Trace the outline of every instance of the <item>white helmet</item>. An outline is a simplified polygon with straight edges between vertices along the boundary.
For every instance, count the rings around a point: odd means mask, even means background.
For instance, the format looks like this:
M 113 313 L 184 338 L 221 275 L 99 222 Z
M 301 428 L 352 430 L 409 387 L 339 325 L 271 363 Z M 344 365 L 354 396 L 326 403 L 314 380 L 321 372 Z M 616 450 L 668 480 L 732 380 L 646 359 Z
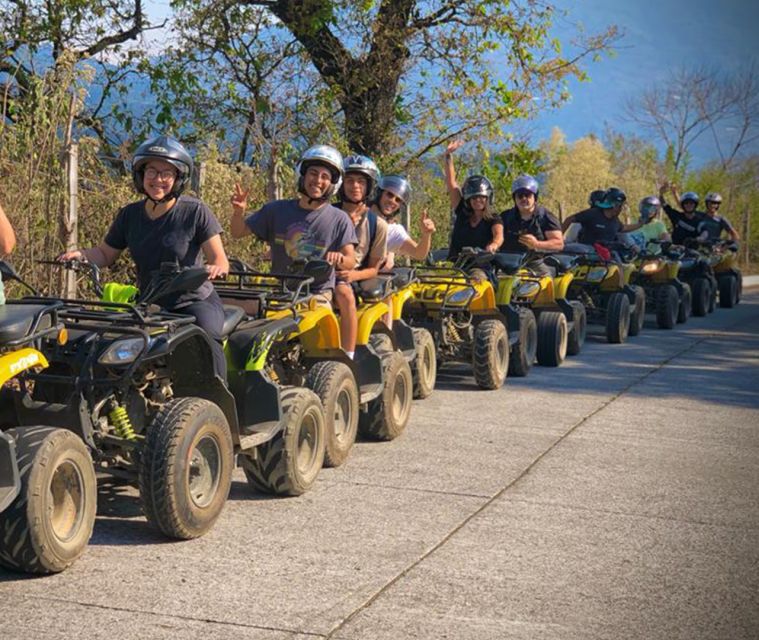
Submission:
M 710 192 L 706 195 L 705 200 L 706 203 L 712 202 L 717 203 L 722 203 L 722 195 L 716 192 Z
M 326 200 L 334 196 L 338 191 L 342 183 L 343 175 L 343 160 L 342 156 L 338 150 L 328 145 L 317 145 L 311 147 L 304 152 L 299 161 L 296 168 L 297 184 L 298 192 L 305 195 L 304 179 L 306 170 L 311 166 L 316 165 L 327 167 L 331 174 L 331 187 L 322 199 Z

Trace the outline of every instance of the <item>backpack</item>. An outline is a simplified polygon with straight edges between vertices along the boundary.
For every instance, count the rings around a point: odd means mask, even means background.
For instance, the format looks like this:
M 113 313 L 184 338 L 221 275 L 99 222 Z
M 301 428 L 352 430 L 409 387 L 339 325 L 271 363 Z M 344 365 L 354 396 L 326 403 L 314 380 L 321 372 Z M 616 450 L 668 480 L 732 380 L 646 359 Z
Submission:
M 358 268 L 363 269 L 368 267 L 369 256 L 375 240 L 378 221 L 377 215 L 370 211 L 368 211 L 367 216 L 369 228 L 369 240 L 366 254 Z

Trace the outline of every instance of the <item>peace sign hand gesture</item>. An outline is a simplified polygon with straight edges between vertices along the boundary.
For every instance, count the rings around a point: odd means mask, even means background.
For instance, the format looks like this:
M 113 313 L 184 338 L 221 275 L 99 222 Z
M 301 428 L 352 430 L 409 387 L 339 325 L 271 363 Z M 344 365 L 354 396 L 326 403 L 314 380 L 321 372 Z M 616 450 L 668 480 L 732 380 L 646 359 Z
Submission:
M 231 198 L 231 202 L 234 214 L 241 215 L 245 213 L 247 206 L 247 198 L 251 190 L 244 190 L 240 184 L 236 182 L 234 192 Z

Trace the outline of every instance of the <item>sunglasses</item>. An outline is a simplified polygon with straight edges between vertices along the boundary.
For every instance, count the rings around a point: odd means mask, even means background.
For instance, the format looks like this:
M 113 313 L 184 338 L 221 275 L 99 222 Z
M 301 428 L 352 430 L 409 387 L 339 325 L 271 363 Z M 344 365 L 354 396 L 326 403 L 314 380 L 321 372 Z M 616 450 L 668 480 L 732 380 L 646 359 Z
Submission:
M 718 208 L 720 207 L 720 203 L 711 201 L 707 203 L 707 206 L 712 206 L 710 207 Z
M 525 198 L 529 198 L 535 195 L 531 192 L 526 190 L 521 190 L 514 193 L 515 197 L 520 199 Z

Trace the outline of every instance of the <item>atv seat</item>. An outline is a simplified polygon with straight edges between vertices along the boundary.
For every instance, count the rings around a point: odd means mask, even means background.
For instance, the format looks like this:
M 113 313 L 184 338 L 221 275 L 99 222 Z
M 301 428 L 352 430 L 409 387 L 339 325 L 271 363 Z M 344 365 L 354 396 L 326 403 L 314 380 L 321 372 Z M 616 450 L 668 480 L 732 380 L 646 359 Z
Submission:
M 273 338 L 278 335 L 287 335 L 297 330 L 298 326 L 297 322 L 291 318 L 285 318 L 274 320 L 264 318 L 243 323 L 239 328 L 228 336 L 226 347 L 234 369 L 244 370 L 253 349 L 258 346 L 269 346 L 265 344 L 267 338 Z
M 577 263 L 577 257 L 573 255 L 558 253 L 560 254 L 550 254 L 545 257 L 545 261 L 549 266 L 554 267 L 559 274 L 569 272 Z
M 16 304 L 8 303 L 10 304 L 0 305 L 0 344 L 22 339 L 29 334 L 36 316 L 48 308 L 48 305 Z M 48 313 L 40 320 L 38 328 L 40 330 L 49 328 L 51 325 L 51 318 Z
M 513 275 L 524 265 L 526 254 L 521 252 L 498 252 L 493 257 L 493 262 L 499 270 L 508 275 Z
M 223 305 L 224 313 L 224 320 L 221 332 L 222 337 L 228 336 L 236 327 L 246 314 L 241 307 L 233 305 Z
M 402 288 L 410 284 L 415 274 L 415 270 L 410 267 L 396 267 L 392 273 L 392 284 L 398 288 Z
M 386 297 L 390 292 L 390 286 L 391 278 L 383 277 L 374 277 L 354 284 L 354 290 L 356 294 L 360 299 L 368 301 L 375 301 Z

